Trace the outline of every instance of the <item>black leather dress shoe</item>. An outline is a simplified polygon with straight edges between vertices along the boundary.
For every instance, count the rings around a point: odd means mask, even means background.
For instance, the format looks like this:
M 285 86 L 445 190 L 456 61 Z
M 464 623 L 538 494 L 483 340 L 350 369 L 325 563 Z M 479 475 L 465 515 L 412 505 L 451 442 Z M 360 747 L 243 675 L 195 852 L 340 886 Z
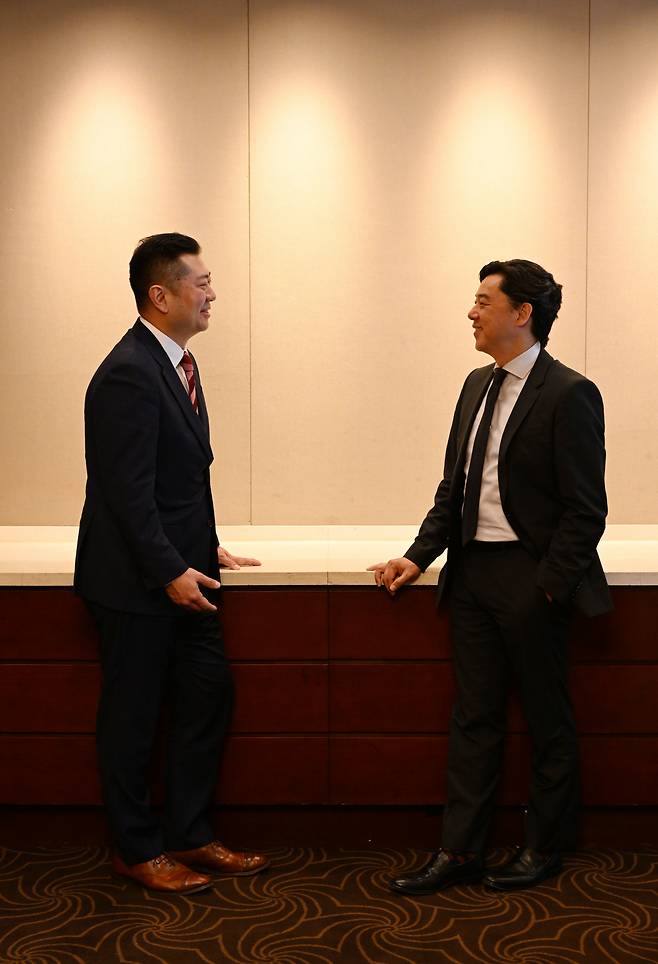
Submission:
M 499 890 L 508 890 L 532 887 L 553 876 L 557 875 L 562 869 L 562 859 L 560 853 L 542 854 L 528 848 L 519 851 L 514 858 L 498 870 L 491 871 L 483 878 L 483 882 L 486 886 Z
M 483 863 L 480 856 L 473 856 L 461 862 L 443 851 L 438 851 L 417 874 L 395 878 L 390 881 L 390 887 L 394 892 L 410 895 L 422 895 L 431 894 L 450 886 L 476 882 L 480 880 L 484 871 Z

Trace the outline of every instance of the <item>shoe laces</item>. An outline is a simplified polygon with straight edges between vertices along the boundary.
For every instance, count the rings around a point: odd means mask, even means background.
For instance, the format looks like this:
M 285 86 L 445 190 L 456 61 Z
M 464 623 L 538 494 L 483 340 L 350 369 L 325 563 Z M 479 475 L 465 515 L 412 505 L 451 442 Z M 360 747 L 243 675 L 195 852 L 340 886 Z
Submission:
M 175 867 L 175 863 L 165 852 L 152 860 L 153 867 L 158 867 L 163 866 L 169 869 L 173 869 Z

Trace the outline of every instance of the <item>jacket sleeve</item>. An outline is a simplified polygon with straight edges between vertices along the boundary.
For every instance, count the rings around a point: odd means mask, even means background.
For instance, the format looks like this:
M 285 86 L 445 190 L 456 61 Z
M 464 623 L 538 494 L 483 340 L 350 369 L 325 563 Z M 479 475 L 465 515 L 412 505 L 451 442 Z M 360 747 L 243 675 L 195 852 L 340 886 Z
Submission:
M 142 368 L 126 362 L 115 366 L 103 375 L 87 402 L 88 437 L 93 448 L 91 458 L 88 453 L 89 472 L 121 534 L 126 541 L 148 588 L 163 587 L 186 570 L 188 565 L 171 543 L 163 530 L 155 497 L 159 416 L 159 400 L 157 388 Z
M 457 403 L 445 452 L 443 477 L 437 488 L 433 505 L 429 510 L 421 526 L 414 542 L 403 555 L 414 563 L 423 571 L 444 551 L 448 544 L 451 520 L 451 507 L 450 492 L 458 455 L 458 433 L 465 385 Z
M 566 603 L 577 590 L 584 574 L 593 560 L 597 545 L 604 531 L 607 506 L 604 478 L 605 464 L 604 421 L 603 403 L 597 387 L 589 380 L 583 379 L 572 383 L 558 404 L 554 425 L 555 473 L 559 496 L 564 508 L 544 557 L 540 562 L 537 575 L 537 585 L 560 603 Z

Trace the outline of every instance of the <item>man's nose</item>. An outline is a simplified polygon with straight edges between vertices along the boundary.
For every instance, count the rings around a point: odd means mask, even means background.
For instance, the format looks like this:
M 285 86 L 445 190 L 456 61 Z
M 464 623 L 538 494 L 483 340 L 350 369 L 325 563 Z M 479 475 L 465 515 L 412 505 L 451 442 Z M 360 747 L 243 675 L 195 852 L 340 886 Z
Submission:
M 474 320 L 478 317 L 477 310 L 474 306 L 468 313 L 468 318 L 473 321 Z
M 217 296 L 212 287 L 209 287 L 207 293 L 207 300 L 211 302 L 215 300 Z

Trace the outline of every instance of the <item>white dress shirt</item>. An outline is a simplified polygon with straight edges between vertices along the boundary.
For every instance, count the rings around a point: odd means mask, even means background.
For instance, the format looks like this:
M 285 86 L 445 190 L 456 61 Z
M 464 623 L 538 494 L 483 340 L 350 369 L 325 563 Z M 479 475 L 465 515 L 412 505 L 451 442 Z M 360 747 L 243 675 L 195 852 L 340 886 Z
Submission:
M 495 405 L 485 454 L 479 503 L 478 524 L 475 536 L 476 541 L 518 541 L 518 537 L 506 517 L 501 504 L 498 477 L 498 456 L 503 433 L 514 406 L 537 359 L 540 352 L 540 342 L 535 342 L 531 347 L 502 366 L 508 373 L 501 386 L 500 393 Z M 465 472 L 467 477 L 476 433 L 481 420 L 486 401 L 486 394 L 474 420 L 468 443 L 465 462 Z
M 139 320 L 157 339 L 165 351 L 177 373 L 187 393 L 189 394 L 189 390 L 187 378 L 181 364 L 184 353 L 184 349 L 177 343 L 167 335 L 149 322 L 140 315 Z

